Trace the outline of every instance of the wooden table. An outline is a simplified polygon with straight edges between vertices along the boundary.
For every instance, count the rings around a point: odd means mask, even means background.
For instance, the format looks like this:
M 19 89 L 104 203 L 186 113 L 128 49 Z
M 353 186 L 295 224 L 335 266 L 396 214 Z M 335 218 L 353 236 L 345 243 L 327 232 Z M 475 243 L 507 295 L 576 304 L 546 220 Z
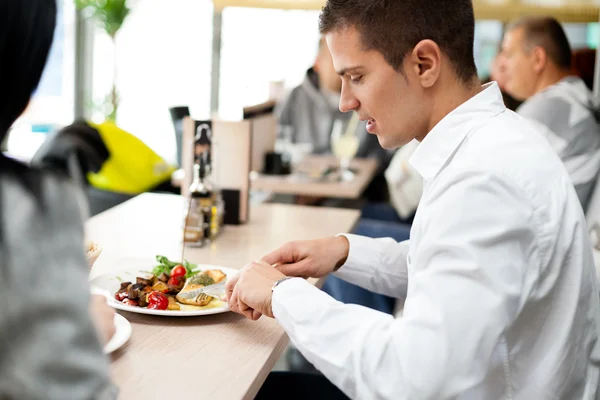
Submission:
M 159 317 L 123 312 L 124 316 L 132 323 L 133 333 L 128 343 L 113 355 L 112 374 L 114 381 L 120 388 L 120 398 L 183 399 L 252 399 L 287 345 L 288 337 L 275 321 L 264 317 L 255 323 L 233 313 L 194 317 Z M 154 265 L 154 255 L 159 254 L 175 259 L 180 259 L 184 199 L 174 195 L 144 194 L 92 218 L 86 224 L 87 236 L 103 246 L 103 251 L 92 271 L 91 277 L 120 270 L 147 269 Z M 194 263 L 205 263 L 240 268 L 290 240 L 315 238 L 350 231 L 359 216 L 359 211 L 276 204 L 262 204 L 251 207 L 251 221 L 243 226 L 227 226 L 221 236 L 209 246 L 201 249 L 186 248 L 185 258 Z
M 375 176 L 378 168 L 378 164 L 377 160 L 371 158 L 365 159 L 358 158 L 351 161 L 350 168 L 356 172 L 353 180 L 345 182 L 309 179 L 306 175 L 293 174 L 285 176 L 275 176 L 260 174 L 252 175 L 251 186 L 252 190 L 261 190 L 268 191 L 279 194 L 288 194 L 300 196 L 309 196 L 331 198 L 335 198 L 356 199 L 360 197 L 366 188 Z M 322 170 L 326 167 L 331 166 L 337 166 L 338 164 L 335 158 L 330 156 L 309 156 L 302 163 L 301 167 L 303 171 L 316 170 Z

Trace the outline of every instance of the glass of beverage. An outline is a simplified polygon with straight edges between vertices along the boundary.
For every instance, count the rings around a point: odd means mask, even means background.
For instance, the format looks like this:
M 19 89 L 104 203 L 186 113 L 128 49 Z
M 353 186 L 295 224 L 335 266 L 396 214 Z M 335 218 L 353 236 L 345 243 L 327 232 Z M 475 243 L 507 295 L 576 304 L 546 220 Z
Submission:
M 349 168 L 351 160 L 354 158 L 358 150 L 359 144 L 359 140 L 356 134 L 356 128 L 358 120 L 357 114 L 354 114 L 345 131 L 343 128 L 343 121 L 339 120 L 335 121 L 331 136 L 331 145 L 333 154 L 335 155 L 339 162 L 340 166 L 339 176 L 341 181 L 350 181 L 354 178 L 354 174 Z

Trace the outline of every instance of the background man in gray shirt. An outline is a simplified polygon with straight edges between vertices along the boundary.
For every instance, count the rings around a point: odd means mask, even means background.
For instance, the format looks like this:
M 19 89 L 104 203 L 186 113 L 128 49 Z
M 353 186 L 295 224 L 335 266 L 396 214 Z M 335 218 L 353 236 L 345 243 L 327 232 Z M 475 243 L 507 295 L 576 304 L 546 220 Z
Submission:
M 318 53 L 313 67 L 308 70 L 304 80 L 301 84 L 292 90 L 282 103 L 277 106 L 277 113 L 280 125 L 291 127 L 291 143 L 312 143 L 314 154 L 329 153 L 331 149 L 330 139 L 335 119 L 348 123 L 352 114 L 339 112 L 339 105 L 341 86 L 341 79 L 334 69 L 330 52 L 323 37 L 319 43 Z M 391 158 L 391 154 L 382 148 L 374 135 L 368 135 L 364 121 L 357 126 L 356 134 L 360 142 L 356 157 L 374 157 L 379 159 L 384 170 Z
M 588 203 L 600 166 L 600 127 L 598 123 L 599 105 L 593 95 L 581 79 L 573 75 L 571 66 L 572 56 L 570 45 L 563 29 L 558 21 L 549 17 L 528 17 L 517 20 L 508 26 L 502 45 L 502 56 L 503 66 L 506 77 L 506 91 L 514 97 L 525 102 L 517 109 L 517 113 L 530 120 L 538 127 L 565 165 L 583 208 L 587 209 Z

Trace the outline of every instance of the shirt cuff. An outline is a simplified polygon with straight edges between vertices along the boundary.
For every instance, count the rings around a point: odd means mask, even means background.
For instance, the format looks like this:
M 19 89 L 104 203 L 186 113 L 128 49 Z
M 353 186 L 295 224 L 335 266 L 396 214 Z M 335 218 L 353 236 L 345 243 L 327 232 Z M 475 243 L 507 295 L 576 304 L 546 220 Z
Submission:
M 349 243 L 349 250 L 346 262 L 333 274 L 338 275 L 338 271 L 344 270 L 344 272 L 355 271 L 363 272 L 365 268 L 365 260 L 369 260 L 371 256 L 375 256 L 375 259 L 379 259 L 379 253 L 375 252 L 371 255 L 367 254 L 369 248 L 372 247 L 373 239 L 371 238 L 353 234 L 348 234 L 344 233 L 336 236 L 345 236 Z
M 294 328 L 295 324 L 302 323 L 302 321 L 311 321 L 314 317 L 315 310 L 313 306 L 319 308 L 324 307 L 327 301 L 336 302 L 336 301 L 316 287 L 302 278 L 293 278 L 282 282 L 273 290 L 272 301 L 272 310 L 275 318 L 288 333 Z

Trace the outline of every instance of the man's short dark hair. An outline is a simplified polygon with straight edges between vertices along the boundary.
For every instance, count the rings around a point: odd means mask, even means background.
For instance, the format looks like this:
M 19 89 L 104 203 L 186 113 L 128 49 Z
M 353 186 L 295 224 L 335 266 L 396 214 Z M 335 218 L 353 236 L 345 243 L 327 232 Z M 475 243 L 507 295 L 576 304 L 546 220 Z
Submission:
M 366 49 L 380 51 L 388 63 L 398 71 L 402 71 L 402 64 L 405 58 L 421 40 L 430 39 L 437 43 L 443 53 L 450 59 L 459 78 L 466 83 L 470 83 L 477 74 L 473 53 L 474 41 L 474 28 L 475 22 L 472 0 L 328 0 L 320 16 L 320 32 L 325 34 L 349 27 L 355 27 L 361 35 L 363 45 Z
M 533 16 L 529 17 L 523 17 L 514 21 L 507 26 L 507 31 L 511 31 L 518 28 L 523 28 L 525 43 L 529 50 L 538 46 L 544 49 L 549 59 L 557 66 L 564 69 L 570 69 L 572 64 L 572 51 L 567 36 L 560 23 L 554 17 L 538 16 Z

